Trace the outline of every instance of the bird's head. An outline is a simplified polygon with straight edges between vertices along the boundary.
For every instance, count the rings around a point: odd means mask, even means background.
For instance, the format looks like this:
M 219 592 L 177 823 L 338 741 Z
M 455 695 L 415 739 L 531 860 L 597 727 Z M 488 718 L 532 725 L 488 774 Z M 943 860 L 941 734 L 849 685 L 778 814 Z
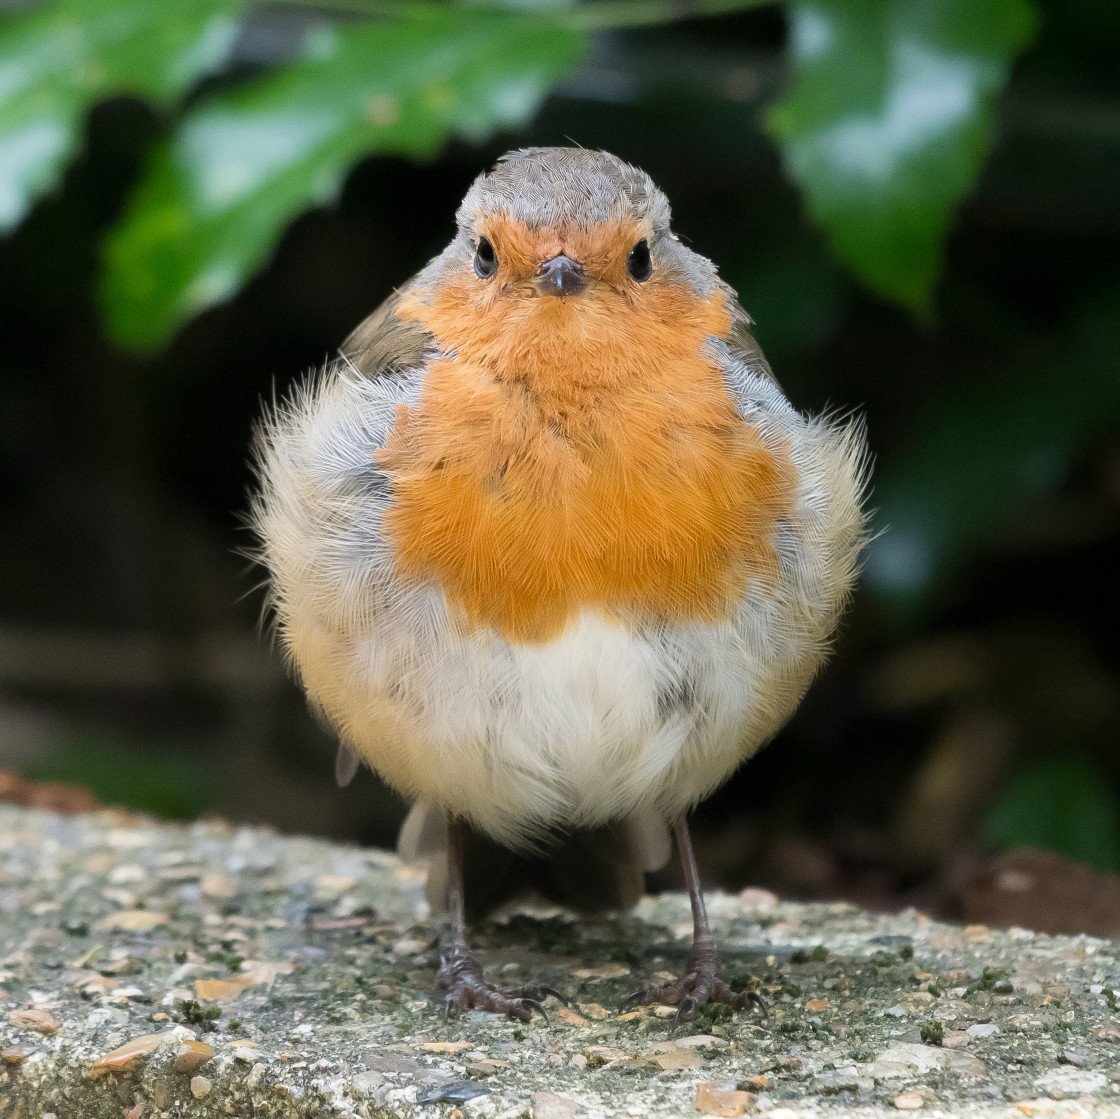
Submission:
M 458 235 L 423 274 L 413 301 L 425 305 L 419 316 L 442 343 L 480 364 L 525 368 L 564 352 L 568 369 L 578 351 L 587 370 L 613 366 L 620 352 L 638 356 L 673 322 L 683 327 L 713 310 L 723 313 L 725 294 L 711 262 L 688 249 L 671 233 L 669 201 L 645 173 L 610 154 L 576 148 L 533 148 L 509 153 L 473 183 L 458 211 Z

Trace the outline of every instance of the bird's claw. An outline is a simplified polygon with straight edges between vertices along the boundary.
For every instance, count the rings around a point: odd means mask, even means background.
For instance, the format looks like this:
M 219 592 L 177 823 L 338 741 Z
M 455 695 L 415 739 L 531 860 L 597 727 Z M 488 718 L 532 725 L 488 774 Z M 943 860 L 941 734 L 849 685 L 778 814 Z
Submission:
M 720 976 L 718 959 L 713 944 L 701 942 L 695 946 L 689 956 L 686 973 L 679 981 L 661 988 L 648 988 L 634 992 L 624 999 L 620 1007 L 622 1011 L 632 1005 L 645 1005 L 656 1003 L 676 1006 L 677 1010 L 673 1020 L 673 1030 L 693 1018 L 702 1006 L 708 1003 L 723 1003 L 736 1012 L 754 1006 L 760 1009 L 764 1017 L 768 1017 L 765 1003 L 760 995 L 752 991 L 735 992 Z
M 544 985 L 538 985 L 535 989 L 543 994 L 538 997 L 546 997 L 550 996 L 556 998 L 564 1007 L 570 1007 L 570 1001 L 556 989 L 550 986 Z
M 550 1027 L 550 1021 L 547 1013 L 543 1005 L 535 999 L 527 997 L 523 997 L 519 1000 L 522 1008 L 527 1010 L 524 1020 L 529 1021 L 534 1010 L 538 1012 L 544 1020 L 546 1025 Z
M 700 1005 L 696 999 L 690 996 L 682 999 L 678 1006 L 673 1022 L 673 1029 L 675 1029 L 692 1018 L 698 1010 Z
M 457 1017 L 466 1010 L 476 1009 L 505 1015 L 523 1022 L 529 1022 L 535 1010 L 549 1026 L 549 1018 L 542 1001 L 551 995 L 567 1005 L 567 1000 L 550 986 L 530 985 L 519 988 L 505 988 L 489 982 L 484 978 L 482 968 L 476 958 L 464 947 L 454 945 L 447 956 L 441 956 L 437 979 L 437 986 L 446 993 L 444 1008 L 445 1020 Z
M 732 1009 L 745 1009 L 752 1006 L 756 1007 L 761 1013 L 764 1019 L 769 1019 L 768 1007 L 765 1001 L 761 995 L 753 991 L 745 991 L 740 993 L 740 997 L 743 1001 L 741 1006 L 736 1006 Z
M 651 994 L 650 989 L 642 989 L 633 992 L 624 999 L 620 1005 L 620 1012 L 622 1012 L 632 1005 L 644 1005 L 652 1000 L 646 997 Z

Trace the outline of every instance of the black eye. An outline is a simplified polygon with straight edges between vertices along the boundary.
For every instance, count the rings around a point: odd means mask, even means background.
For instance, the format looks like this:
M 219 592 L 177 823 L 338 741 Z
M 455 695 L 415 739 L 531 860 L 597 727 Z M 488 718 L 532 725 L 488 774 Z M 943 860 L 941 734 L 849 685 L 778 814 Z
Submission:
M 652 264 L 648 245 L 646 239 L 641 239 L 630 251 L 627 262 L 627 269 L 631 277 L 638 282 L 644 282 L 650 278 L 652 270 Z
M 494 249 L 488 238 L 480 237 L 474 260 L 474 269 L 479 278 L 488 278 L 496 272 L 498 265 L 498 260 Z

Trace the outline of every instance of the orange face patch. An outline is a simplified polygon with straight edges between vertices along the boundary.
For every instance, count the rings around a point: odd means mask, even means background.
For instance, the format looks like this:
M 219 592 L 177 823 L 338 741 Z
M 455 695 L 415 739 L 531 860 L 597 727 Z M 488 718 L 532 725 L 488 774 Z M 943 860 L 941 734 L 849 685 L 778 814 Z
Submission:
M 430 364 L 418 403 L 403 412 L 377 461 L 393 481 L 394 501 L 384 520 L 402 573 L 438 583 L 467 628 L 491 627 L 513 642 L 540 642 L 555 636 L 584 606 L 675 622 L 725 617 L 752 578 L 773 578 L 777 561 L 772 542 L 774 523 L 791 507 L 793 472 L 739 416 L 716 364 L 702 352 L 708 337 L 726 335 L 731 325 L 722 293 L 700 300 L 687 285 L 656 276 L 641 285 L 626 277 L 626 255 L 643 232 L 634 222 L 576 232 L 532 231 L 509 221 L 485 231 L 498 251 L 499 273 L 485 282 L 468 273 L 402 299 L 398 312 L 428 329 L 444 354 Z M 535 296 L 527 283 L 541 262 L 559 251 L 577 259 L 594 282 L 581 296 Z

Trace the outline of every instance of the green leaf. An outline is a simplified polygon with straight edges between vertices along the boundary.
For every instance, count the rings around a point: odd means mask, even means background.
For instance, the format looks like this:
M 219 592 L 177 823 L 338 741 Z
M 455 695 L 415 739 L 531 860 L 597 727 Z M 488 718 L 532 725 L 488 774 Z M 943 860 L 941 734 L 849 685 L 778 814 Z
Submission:
M 1033 763 L 1019 772 L 997 799 L 988 815 L 986 829 L 990 840 L 1002 849 L 1025 845 L 1053 851 L 1106 872 L 1116 871 L 1120 824 L 1116 801 L 1108 782 L 1101 773 L 1083 760 L 1056 758 Z
M 533 116 L 546 90 L 579 57 L 584 37 L 531 14 L 512 11 L 416 6 L 391 25 L 322 26 L 310 37 L 303 57 L 279 73 L 211 99 L 186 116 L 176 134 L 156 152 L 122 222 L 107 240 L 100 296 L 111 332 L 120 345 L 146 351 L 162 345 L 180 325 L 203 309 L 232 295 L 269 256 L 287 224 L 307 207 L 334 199 L 349 166 L 372 152 L 434 157 L 450 133 L 476 140 Z
M 237 26 L 237 6 L 229 0 L 180 0 L 168 5 L 146 0 L 69 0 L 36 10 L 33 14 L 0 20 L 0 233 L 19 224 L 35 200 L 53 187 L 76 146 L 85 112 L 92 103 L 109 95 L 128 93 L 143 95 L 162 103 L 173 99 L 225 58 Z
M 193 761 L 180 749 L 148 743 L 132 747 L 97 732 L 76 731 L 60 739 L 41 757 L 25 768 L 25 776 L 32 780 L 69 783 L 89 789 L 102 803 L 133 808 L 169 818 L 192 819 L 215 806 L 216 796 L 206 767 Z
M 976 181 L 992 137 L 994 99 L 1004 84 L 1014 55 L 1029 41 L 1035 20 L 1027 0 L 806 0 L 790 5 L 794 78 L 792 89 L 771 111 L 769 126 L 780 144 L 789 170 L 803 190 L 810 214 L 824 229 L 837 256 L 875 293 L 926 313 L 940 269 L 943 243 L 957 204 Z
M 1041 496 L 1058 491 L 1083 456 L 1106 432 L 1120 428 L 1120 294 L 1117 290 L 1073 324 L 1059 351 L 1036 358 L 1029 369 L 970 386 L 930 406 L 929 415 L 904 458 L 880 463 L 875 482 L 876 521 L 884 530 L 869 547 L 865 581 L 904 614 L 921 610 L 932 589 L 944 582 L 956 563 Z

